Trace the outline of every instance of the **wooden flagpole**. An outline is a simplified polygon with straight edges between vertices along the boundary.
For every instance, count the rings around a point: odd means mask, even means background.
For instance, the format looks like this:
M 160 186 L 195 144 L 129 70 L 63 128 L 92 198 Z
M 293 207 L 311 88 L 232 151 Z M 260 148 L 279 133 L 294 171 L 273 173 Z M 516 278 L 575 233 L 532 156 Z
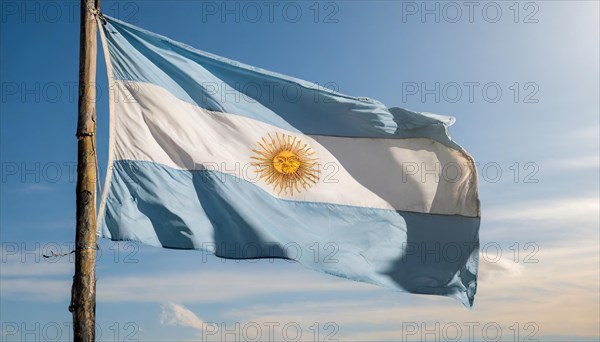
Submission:
M 95 341 L 96 278 L 95 273 L 96 245 L 96 183 L 97 177 L 95 140 L 96 124 L 96 81 L 97 27 L 95 17 L 99 8 L 99 0 L 81 0 L 80 19 L 80 48 L 79 71 L 78 116 L 77 134 L 78 144 L 78 156 L 76 198 L 76 221 L 75 270 L 69 309 L 73 316 L 74 341 L 82 341 L 91 342 Z

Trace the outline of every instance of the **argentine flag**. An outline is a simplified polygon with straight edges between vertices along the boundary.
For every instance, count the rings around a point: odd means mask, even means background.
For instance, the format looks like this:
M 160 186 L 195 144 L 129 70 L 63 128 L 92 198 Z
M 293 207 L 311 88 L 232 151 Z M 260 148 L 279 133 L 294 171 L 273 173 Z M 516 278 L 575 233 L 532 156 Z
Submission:
M 387 107 L 375 100 L 344 95 L 309 82 L 267 71 L 201 51 L 106 16 L 100 23 L 111 91 L 110 113 L 109 166 L 100 205 L 98 235 L 115 240 L 130 240 L 165 248 L 205 250 L 223 258 L 285 258 L 294 260 L 311 269 L 396 290 L 454 297 L 471 308 L 476 290 L 480 216 L 475 161 L 446 133 L 454 118 Z

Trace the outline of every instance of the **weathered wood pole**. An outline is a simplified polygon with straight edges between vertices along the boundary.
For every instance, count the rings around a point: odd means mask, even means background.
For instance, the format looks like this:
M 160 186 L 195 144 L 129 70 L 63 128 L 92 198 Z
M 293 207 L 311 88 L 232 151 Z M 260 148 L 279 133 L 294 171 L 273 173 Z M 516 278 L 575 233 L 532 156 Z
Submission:
M 69 308 L 73 316 L 74 341 L 94 342 L 95 338 L 96 277 L 95 272 L 96 246 L 96 181 L 97 177 L 95 140 L 96 124 L 96 82 L 97 26 L 95 17 L 99 6 L 99 0 L 81 0 L 80 21 L 80 48 L 79 71 L 78 116 L 77 134 L 78 144 L 78 157 L 76 195 L 76 221 L 75 270 L 71 294 L 71 303 Z

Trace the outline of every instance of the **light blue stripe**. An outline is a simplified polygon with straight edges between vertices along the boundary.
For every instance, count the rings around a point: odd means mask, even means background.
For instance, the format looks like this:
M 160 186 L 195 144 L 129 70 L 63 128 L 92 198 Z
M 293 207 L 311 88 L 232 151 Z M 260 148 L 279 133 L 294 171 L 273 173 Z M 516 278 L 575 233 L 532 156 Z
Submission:
M 417 293 L 442 295 L 457 298 L 469 308 L 472 304 L 476 287 L 479 218 L 436 215 L 330 204 L 277 199 L 253 184 L 233 176 L 213 171 L 190 171 L 173 169 L 157 163 L 137 161 L 115 161 L 102 227 L 102 236 L 117 240 L 133 240 L 156 246 L 186 249 L 203 249 L 225 258 L 259 258 L 270 257 L 295 259 L 309 268 L 358 281 L 373 283 L 392 289 Z M 320 251 L 316 258 L 315 249 Z
M 260 69 L 194 49 L 185 45 L 106 16 L 107 22 L 104 26 L 115 79 L 150 83 L 164 88 L 182 100 L 210 110 L 245 116 L 291 131 L 300 131 L 306 134 L 351 137 L 390 138 L 430 138 L 457 150 L 462 149 L 447 136 L 446 128 L 452 121 L 450 117 L 433 116 L 397 108 L 388 108 L 378 101 L 344 95 L 309 82 Z

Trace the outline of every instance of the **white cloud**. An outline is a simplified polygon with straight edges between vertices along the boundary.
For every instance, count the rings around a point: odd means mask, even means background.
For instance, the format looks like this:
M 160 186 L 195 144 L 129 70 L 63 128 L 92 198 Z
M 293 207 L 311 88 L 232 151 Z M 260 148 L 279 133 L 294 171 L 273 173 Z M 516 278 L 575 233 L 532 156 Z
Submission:
M 293 266 L 273 269 L 252 264 L 248 271 L 234 272 L 227 270 L 163 274 L 98 277 L 98 302 L 168 302 L 162 309 L 161 322 L 166 325 L 191 328 L 199 333 L 204 322 L 218 321 L 222 318 L 227 321 L 264 323 L 262 322 L 298 322 L 307 332 L 316 321 L 323 328 L 325 323 L 333 322 L 339 326 L 339 333 L 333 337 L 355 339 L 354 327 L 360 327 L 362 337 L 378 340 L 397 340 L 402 337 L 402 323 L 407 322 L 439 322 L 443 324 L 456 321 L 462 327 L 464 322 L 480 322 L 479 330 L 486 322 L 499 323 L 506 334 L 512 333 L 511 326 L 517 321 L 522 326 L 532 321 L 540 330 L 534 337 L 542 340 L 544 336 L 568 334 L 584 337 L 596 336 L 598 329 L 599 278 L 598 261 L 598 241 L 582 240 L 559 247 L 541 245 L 535 263 L 512 262 L 512 254 L 496 263 L 481 258 L 478 293 L 473 311 L 466 310 L 453 300 L 431 296 L 417 296 L 392 292 L 311 272 L 304 272 Z M 69 298 L 70 281 L 54 281 L 43 277 L 2 280 L 2 298 L 19 298 L 46 301 Z M 185 302 L 219 302 L 217 311 L 210 317 L 199 317 L 184 306 L 176 304 Z M 353 295 L 352 299 L 328 299 L 327 295 L 341 290 Z M 263 294 L 286 299 L 281 304 L 262 302 Z
M 594 224 L 596 228 L 599 220 L 600 205 L 598 197 L 577 197 L 573 198 L 568 198 L 552 200 L 517 202 L 512 204 L 493 207 L 482 210 L 482 217 L 484 221 L 506 221 L 525 220 L 529 222 L 535 221 L 542 222 L 549 222 L 559 224 L 568 224 L 572 225 L 585 223 Z
M 118 275 L 105 276 L 102 271 L 98 269 L 97 296 L 99 302 L 135 302 L 158 303 L 170 302 L 201 303 L 221 302 L 272 294 L 325 293 L 332 291 L 347 291 L 362 293 L 378 288 L 372 285 L 350 281 L 316 272 L 307 272 L 301 267 L 292 264 L 284 270 L 270 265 L 250 265 L 246 268 L 233 267 L 229 269 L 225 266 L 218 270 L 139 274 L 126 276 Z M 31 298 L 52 300 L 69 298 L 70 282 L 63 276 L 63 288 L 57 286 L 56 281 L 49 279 L 46 273 L 35 276 L 26 270 L 20 277 L 4 277 L 0 280 L 2 287 L 2 294 L 8 298 L 28 300 Z M 47 293 L 47 297 L 37 297 L 41 288 Z M 45 283 L 52 284 L 46 288 Z M 19 271 L 13 270 L 16 276 Z
M 600 166 L 600 157 L 597 155 L 589 155 L 585 156 L 582 156 L 557 159 L 547 162 L 547 167 L 544 169 L 560 167 L 560 171 L 563 172 L 572 170 L 573 171 L 585 169 L 598 169 Z
M 160 319 L 161 324 L 173 326 L 189 327 L 197 330 L 202 332 L 204 323 L 198 316 L 188 309 L 182 305 L 177 304 L 169 302 L 163 305 L 162 308 Z
M 56 280 L 40 277 L 7 279 L 3 276 L 0 280 L 0 292 L 2 299 L 13 299 L 46 302 L 55 302 L 67 299 L 70 295 L 71 285 L 72 282 L 67 280 Z
M 501 258 L 496 261 L 496 256 L 482 256 L 479 259 L 478 280 L 481 282 L 493 281 L 495 279 L 502 277 L 517 277 L 523 274 L 523 266 L 505 258 Z
M 589 338 L 597 335 L 599 326 L 598 241 L 580 240 L 579 242 L 559 247 L 548 248 L 541 246 L 535 262 L 524 262 L 522 258 L 516 264 L 511 256 L 494 263 L 481 257 L 479 283 L 475 306 L 472 311 L 466 310 L 453 301 L 439 297 L 411 296 L 408 306 L 405 302 L 408 295 L 393 293 L 378 293 L 374 296 L 357 297 L 352 300 L 329 300 L 282 303 L 278 305 L 256 305 L 231 309 L 226 316 L 239 321 L 249 320 L 259 322 L 298 322 L 303 326 L 308 326 L 313 322 L 334 322 L 340 326 L 340 332 L 335 338 L 357 340 L 399 340 L 403 337 L 402 324 L 407 323 L 425 324 L 430 330 L 437 321 L 442 327 L 448 323 L 456 323 L 461 326 L 465 335 L 469 331 L 465 323 L 476 322 L 480 325 L 474 329 L 479 341 L 482 337 L 481 328 L 487 323 L 499 324 L 508 337 L 513 331 L 515 322 L 519 324 L 520 331 L 525 334 L 531 333 L 534 325 L 538 330 L 533 337 L 542 340 L 548 336 L 568 335 Z M 361 326 L 361 335 L 352 334 L 352 327 Z
M 267 267 L 260 267 L 253 265 L 243 272 L 211 271 L 136 276 L 103 278 L 98 287 L 98 297 L 105 301 L 157 302 L 171 301 L 180 302 L 218 302 L 251 297 L 276 293 L 292 293 L 342 291 L 363 291 L 372 289 L 371 285 L 349 281 L 314 272 L 298 272 L 298 267 L 291 267 L 286 271 L 275 272 Z

